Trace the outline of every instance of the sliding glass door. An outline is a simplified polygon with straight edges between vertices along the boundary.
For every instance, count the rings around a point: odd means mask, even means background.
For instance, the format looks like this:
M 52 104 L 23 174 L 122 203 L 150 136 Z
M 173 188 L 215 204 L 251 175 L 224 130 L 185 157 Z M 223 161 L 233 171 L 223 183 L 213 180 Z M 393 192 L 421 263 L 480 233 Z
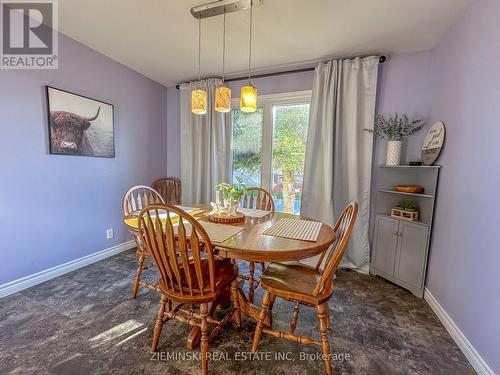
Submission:
M 245 113 L 237 109 L 232 109 L 233 140 L 232 138 L 233 164 L 232 169 L 233 183 L 238 179 L 242 179 L 247 186 L 261 186 L 262 150 L 263 109 L 264 108 L 260 107 L 253 113 Z
M 273 139 L 272 162 L 272 192 L 278 210 L 291 213 L 299 213 L 301 200 L 304 163 L 306 144 L 309 110 L 309 104 L 294 104 L 290 105 L 277 105 L 273 106 Z
M 247 186 L 260 186 L 271 192 L 275 201 L 277 210 L 290 213 L 300 213 L 303 173 L 310 102 L 310 92 L 301 92 L 264 96 L 260 96 L 257 111 L 250 114 L 239 111 L 236 101 L 232 113 L 233 135 L 233 182 L 237 177 L 242 179 Z

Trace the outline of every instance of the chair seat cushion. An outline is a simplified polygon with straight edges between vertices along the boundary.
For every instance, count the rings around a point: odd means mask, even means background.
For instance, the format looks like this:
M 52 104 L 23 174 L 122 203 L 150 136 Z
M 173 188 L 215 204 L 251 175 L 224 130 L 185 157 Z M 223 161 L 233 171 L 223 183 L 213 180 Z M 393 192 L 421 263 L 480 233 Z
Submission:
M 321 273 L 314 268 L 297 262 L 288 264 L 276 263 L 270 263 L 266 268 L 264 273 L 261 278 L 261 285 L 265 290 L 282 298 L 313 304 L 318 303 L 318 298 L 313 296 L 313 292 L 317 285 L 321 277 Z

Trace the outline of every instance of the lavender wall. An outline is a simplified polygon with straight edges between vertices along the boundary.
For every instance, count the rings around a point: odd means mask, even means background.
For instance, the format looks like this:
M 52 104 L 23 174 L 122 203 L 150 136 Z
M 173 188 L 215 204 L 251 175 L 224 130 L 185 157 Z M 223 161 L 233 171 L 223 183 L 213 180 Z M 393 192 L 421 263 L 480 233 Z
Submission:
M 432 107 L 432 120 L 442 120 L 447 128 L 445 148 L 439 161 L 443 166 L 440 177 L 435 223 L 427 279 L 427 287 L 494 371 L 500 374 L 500 228 L 497 215 L 500 210 L 498 191 L 500 184 L 500 71 L 499 67 L 500 55 L 500 3 L 496 0 L 482 0 L 473 3 L 462 19 L 439 44 L 433 53 L 432 83 L 435 96 Z
M 380 65 L 379 74 L 377 105 L 376 112 L 383 115 L 406 114 L 410 116 L 418 116 L 428 119 L 430 115 L 430 108 L 434 92 L 430 75 L 432 56 L 431 50 L 418 53 L 404 54 L 390 56 L 385 63 Z M 420 160 L 420 150 L 426 133 L 425 129 L 410 137 L 404 144 L 402 162 L 406 163 L 411 160 Z M 387 142 L 376 138 L 374 152 L 374 165 L 385 164 L 386 148 Z
M 166 174 L 167 155 L 164 141 L 166 137 L 166 88 L 78 43 L 61 34 L 59 70 L 41 71 L 0 70 L 0 120 L 2 131 L 0 139 L 0 170 L 2 174 L 0 188 L 0 236 L 2 240 L 2 270 L 0 274 L 0 285 L 5 283 L 113 246 L 130 240 L 122 223 L 121 200 L 125 191 L 134 184 L 150 184 L 154 178 Z M 50 85 L 115 104 L 115 139 L 116 155 L 115 159 L 48 155 L 46 112 L 44 85 Z M 114 227 L 115 239 L 106 240 L 106 228 Z
M 168 87 L 167 90 L 167 158 L 168 162 L 167 167 L 167 175 L 172 176 L 181 177 L 180 160 L 180 99 L 179 90 L 174 87 Z

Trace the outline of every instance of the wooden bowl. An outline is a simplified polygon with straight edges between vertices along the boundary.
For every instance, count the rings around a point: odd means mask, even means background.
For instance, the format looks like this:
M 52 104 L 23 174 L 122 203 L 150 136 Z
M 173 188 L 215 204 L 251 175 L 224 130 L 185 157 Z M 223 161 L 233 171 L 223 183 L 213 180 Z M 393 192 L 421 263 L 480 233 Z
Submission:
M 424 192 L 424 188 L 420 186 L 416 185 L 399 185 L 395 187 L 395 191 L 400 192 L 418 194 L 420 194 Z
M 218 223 L 222 223 L 226 224 L 237 223 L 243 222 L 245 220 L 245 216 L 243 213 L 237 212 L 235 216 L 216 215 L 207 215 L 208 219 L 213 222 Z

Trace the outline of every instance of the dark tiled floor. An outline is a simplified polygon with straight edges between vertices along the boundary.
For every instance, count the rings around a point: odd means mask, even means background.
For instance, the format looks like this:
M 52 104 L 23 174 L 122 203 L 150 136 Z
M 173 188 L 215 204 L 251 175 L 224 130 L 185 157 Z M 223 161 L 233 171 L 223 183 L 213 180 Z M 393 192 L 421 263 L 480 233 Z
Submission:
M 189 356 L 194 353 L 184 348 L 188 327 L 178 322 L 165 323 L 160 342 L 160 355 L 153 357 L 149 349 L 159 298 L 155 293 L 142 289 L 136 300 L 129 299 L 136 260 L 133 252 L 126 252 L 0 300 L 0 373 L 23 374 L 192 374 L 199 373 L 200 365 L 197 359 Z M 330 304 L 332 323 L 330 339 L 336 359 L 333 372 L 342 374 L 474 374 L 473 370 L 438 320 L 424 301 L 399 288 L 376 277 L 340 270 L 337 275 L 336 290 Z M 313 357 L 320 353 L 319 348 L 283 341 L 264 335 L 259 348 L 273 359 L 245 360 L 243 352 L 250 350 L 255 322 L 245 317 L 242 328 L 236 329 L 232 324 L 217 338 L 209 349 L 219 357 L 208 364 L 211 374 L 322 374 L 323 362 Z M 297 334 L 317 334 L 317 320 L 313 310 L 303 306 L 300 313 Z M 291 303 L 277 299 L 274 310 L 274 323 L 281 328 L 287 328 L 293 307 Z M 275 355 L 288 356 L 289 360 L 275 360 Z M 151 278 L 154 274 L 152 270 L 145 273 Z

